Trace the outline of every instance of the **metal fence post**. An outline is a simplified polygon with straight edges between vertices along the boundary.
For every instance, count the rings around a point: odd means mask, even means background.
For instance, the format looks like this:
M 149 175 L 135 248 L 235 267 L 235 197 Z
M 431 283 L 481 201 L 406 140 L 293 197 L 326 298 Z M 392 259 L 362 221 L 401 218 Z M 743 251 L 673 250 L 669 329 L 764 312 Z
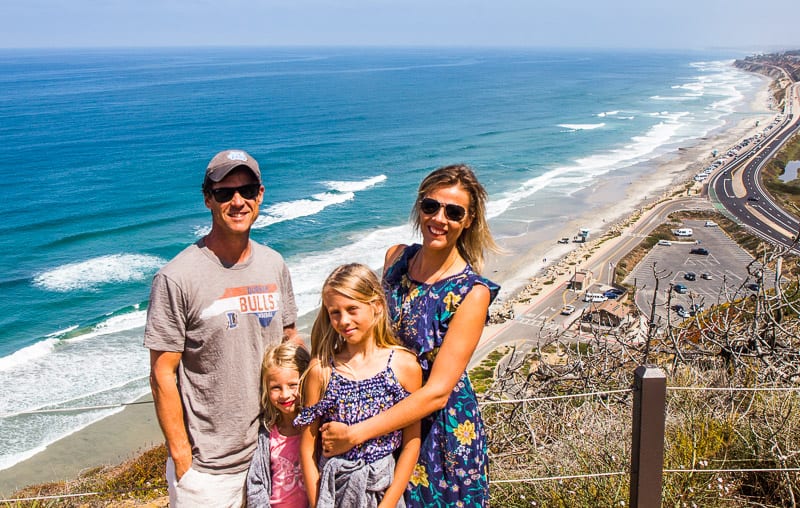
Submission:
M 654 366 L 638 366 L 634 373 L 634 391 L 632 429 L 630 492 L 630 508 L 645 508 L 660 507 L 662 499 L 662 487 L 665 421 L 666 377 L 662 370 Z

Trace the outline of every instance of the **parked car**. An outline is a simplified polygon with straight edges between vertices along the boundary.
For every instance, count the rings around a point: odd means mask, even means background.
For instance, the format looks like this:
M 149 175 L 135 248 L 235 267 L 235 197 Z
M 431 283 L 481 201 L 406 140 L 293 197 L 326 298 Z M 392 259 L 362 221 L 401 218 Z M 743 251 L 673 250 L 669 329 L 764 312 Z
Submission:
M 705 280 L 712 280 L 713 278 L 712 274 L 706 272 L 701 274 L 701 278 Z
M 621 289 L 616 288 L 612 288 L 607 290 L 603 293 L 607 298 L 612 299 L 616 298 L 625 293 L 625 291 Z
M 705 227 L 716 227 L 717 225 L 717 223 L 713 221 L 708 220 L 706 221 L 705 222 Z
M 686 272 L 684 275 L 684 279 L 686 279 L 688 281 L 695 281 L 696 279 L 696 274 L 693 272 Z
M 698 304 L 694 304 L 690 305 L 689 312 L 690 315 L 693 316 L 698 312 L 702 312 L 704 309 L 704 304 L 700 303 Z
M 756 283 L 750 283 L 746 285 L 746 288 L 752 291 L 759 291 L 760 288 L 760 284 Z
M 686 285 L 680 284 L 676 284 L 673 288 L 676 293 L 683 294 L 687 293 L 688 289 Z
M 574 305 L 567 304 L 562 307 L 561 312 L 562 315 L 571 315 L 576 309 Z
M 691 316 L 691 315 L 686 309 L 682 308 L 681 309 L 677 311 L 677 315 L 683 318 L 687 318 Z
M 690 254 L 706 255 L 710 254 L 708 250 L 704 248 L 694 248 L 690 250 Z
M 662 239 L 658 241 L 657 245 L 664 246 L 670 246 L 672 245 L 671 241 Z
M 608 299 L 604 294 L 587 292 L 584 296 L 583 300 L 585 302 L 602 303 Z
M 560 244 L 568 244 L 570 241 L 571 240 L 567 237 L 563 237 L 558 240 L 559 245 Z

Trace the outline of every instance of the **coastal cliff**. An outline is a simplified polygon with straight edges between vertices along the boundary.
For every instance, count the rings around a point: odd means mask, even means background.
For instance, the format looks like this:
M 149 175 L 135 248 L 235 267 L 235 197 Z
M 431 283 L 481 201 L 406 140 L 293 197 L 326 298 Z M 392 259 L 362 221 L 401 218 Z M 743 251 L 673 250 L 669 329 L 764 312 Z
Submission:
M 743 59 L 736 60 L 734 64 L 736 67 L 747 71 L 760 73 L 776 79 L 780 79 L 786 77 L 786 73 L 793 81 L 800 81 L 800 50 L 793 50 L 784 52 L 749 56 Z
M 800 81 L 800 50 L 792 50 L 778 53 L 761 54 L 750 56 L 735 61 L 734 66 L 743 70 L 768 76 L 774 81 L 770 86 L 775 105 L 780 108 L 784 106 L 785 97 L 787 88 L 794 82 Z

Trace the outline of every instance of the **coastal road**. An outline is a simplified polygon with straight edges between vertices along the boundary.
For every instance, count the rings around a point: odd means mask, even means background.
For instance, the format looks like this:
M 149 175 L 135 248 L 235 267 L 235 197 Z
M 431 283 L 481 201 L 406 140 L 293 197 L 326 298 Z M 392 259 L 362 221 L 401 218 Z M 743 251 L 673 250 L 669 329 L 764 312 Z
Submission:
M 761 180 L 761 169 L 792 136 L 800 131 L 800 118 L 792 113 L 800 110 L 800 85 L 794 83 L 787 92 L 787 104 L 782 122 L 769 131 L 765 136 L 754 148 L 730 162 L 714 175 L 709 182 L 709 195 L 712 201 L 722 207 L 737 220 L 760 237 L 774 244 L 786 247 L 796 247 L 795 241 L 800 230 L 800 219 L 777 204 L 763 188 Z M 800 252 L 795 248 L 796 254 Z

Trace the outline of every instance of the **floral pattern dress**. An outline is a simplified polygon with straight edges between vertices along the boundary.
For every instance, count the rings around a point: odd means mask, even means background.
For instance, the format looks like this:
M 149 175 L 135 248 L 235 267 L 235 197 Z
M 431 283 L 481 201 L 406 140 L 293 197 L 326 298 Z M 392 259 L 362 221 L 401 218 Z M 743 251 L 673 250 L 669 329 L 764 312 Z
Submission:
M 485 433 L 474 391 L 465 371 L 450 396 L 446 407 L 422 419 L 422 443 L 419 460 L 414 470 L 405 496 L 407 507 L 487 506 L 489 500 L 488 477 L 488 461 Z M 497 296 L 500 286 L 476 274 L 468 264 L 462 272 L 429 285 L 412 280 L 408 275 L 409 261 L 422 246 L 416 244 L 406 248 L 401 257 L 385 271 L 383 283 L 394 331 L 404 344 L 416 353 L 423 372 L 423 384 L 427 380 L 452 318 L 461 302 L 477 283 L 489 288 L 491 302 Z

